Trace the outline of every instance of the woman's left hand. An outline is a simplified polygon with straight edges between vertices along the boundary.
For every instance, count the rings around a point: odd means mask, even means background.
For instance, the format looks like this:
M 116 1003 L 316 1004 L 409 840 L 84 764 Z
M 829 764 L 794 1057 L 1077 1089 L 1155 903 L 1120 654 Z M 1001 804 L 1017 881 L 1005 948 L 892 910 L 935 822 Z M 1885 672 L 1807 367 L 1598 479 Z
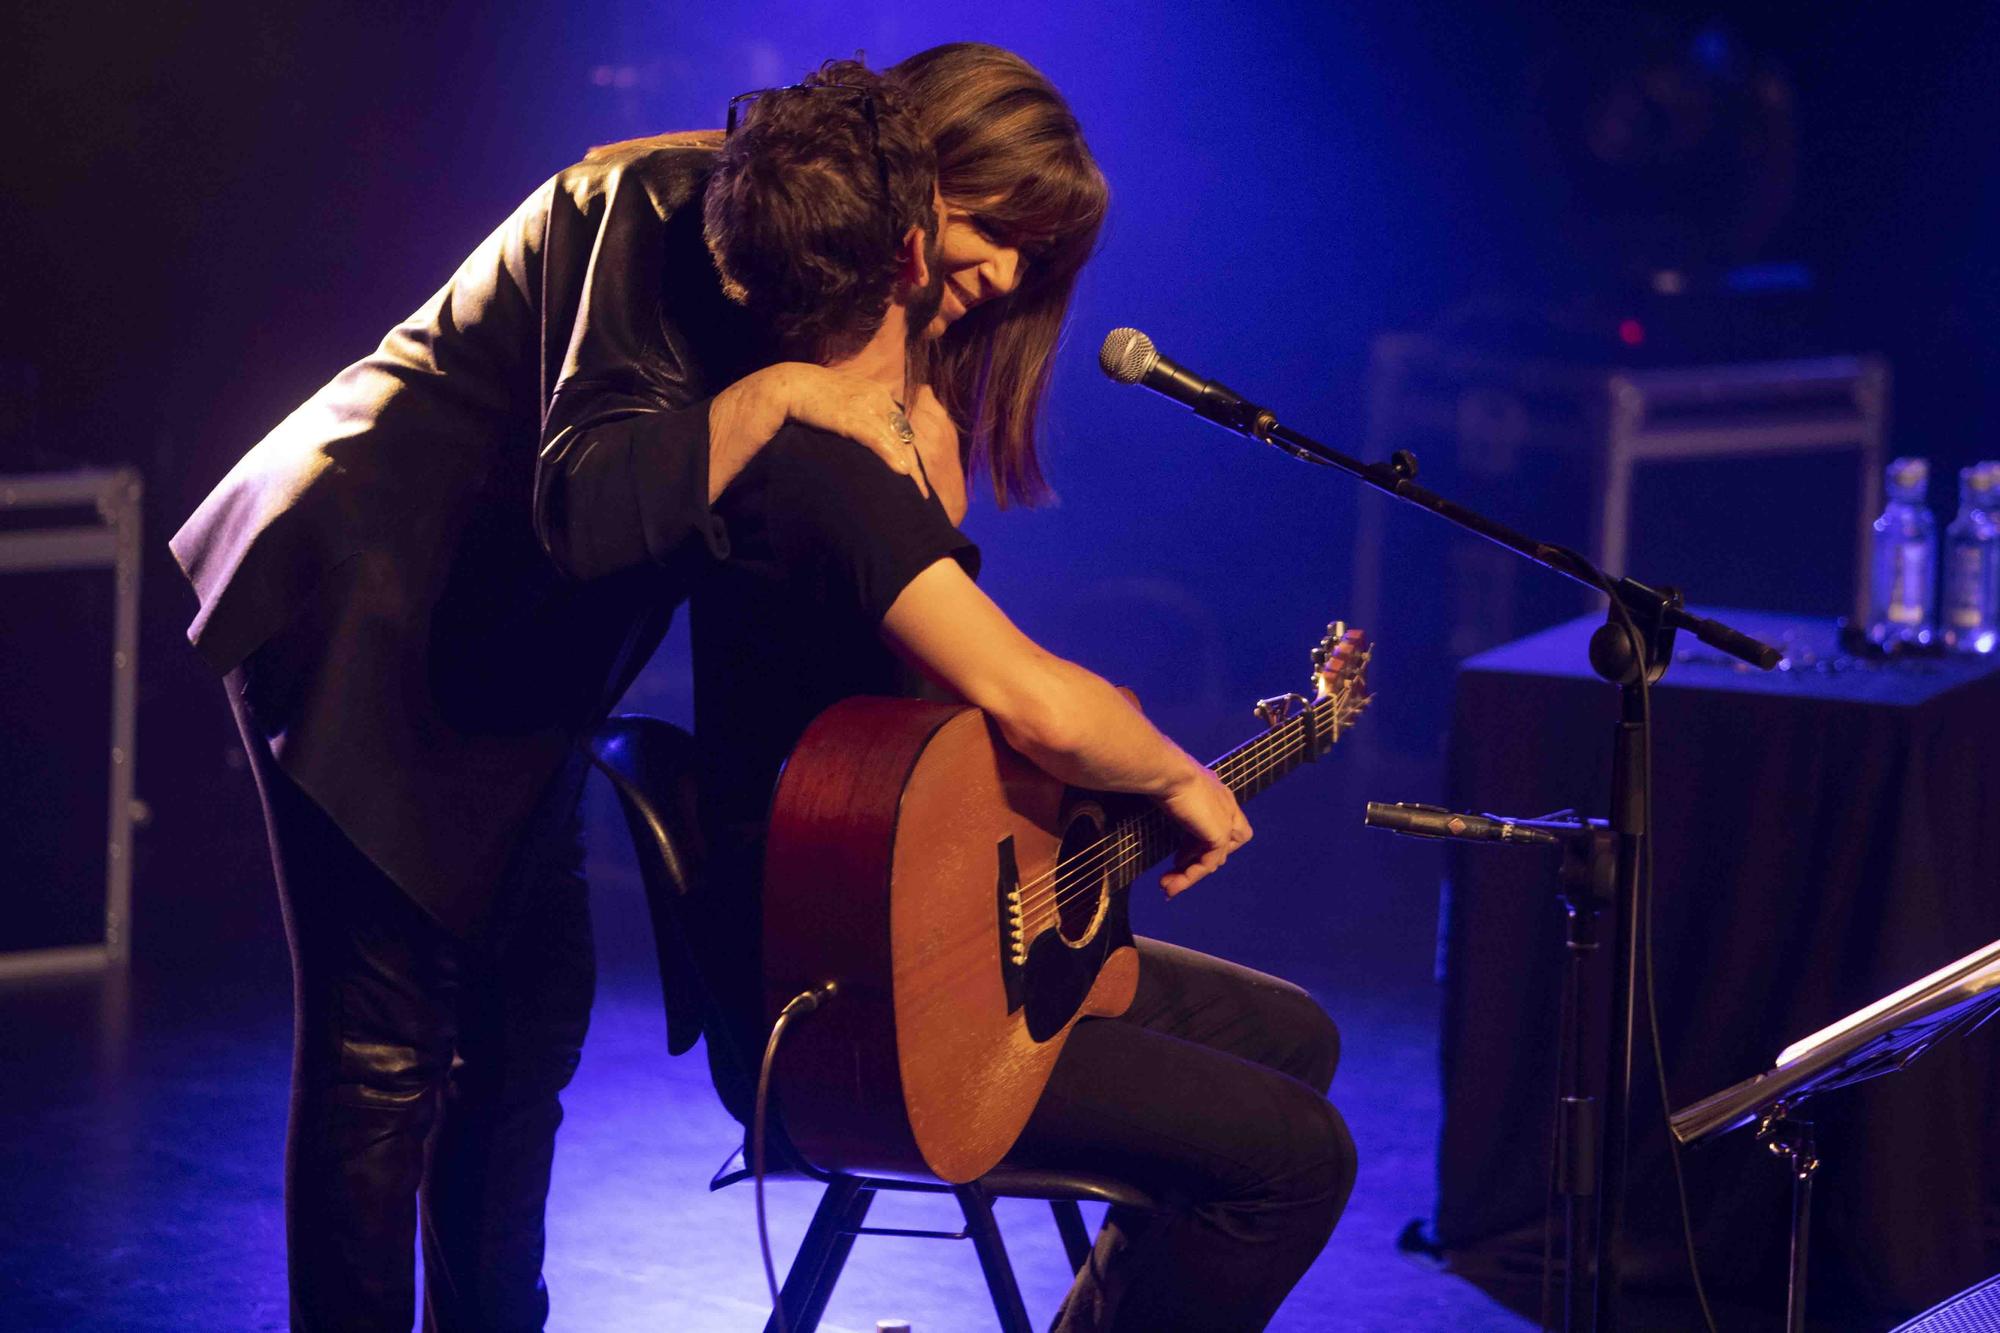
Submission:
M 916 433 L 916 446 L 929 481 L 953 524 L 962 523 L 968 508 L 968 490 L 961 456 L 959 434 L 949 415 L 928 385 L 918 389 L 910 405 L 909 420 Z

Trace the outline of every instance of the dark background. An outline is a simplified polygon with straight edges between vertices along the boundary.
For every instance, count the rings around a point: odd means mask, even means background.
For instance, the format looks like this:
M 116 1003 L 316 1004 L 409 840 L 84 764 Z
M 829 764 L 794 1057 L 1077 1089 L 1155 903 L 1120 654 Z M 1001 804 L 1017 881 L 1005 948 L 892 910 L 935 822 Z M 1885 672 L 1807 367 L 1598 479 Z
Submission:
M 1134 685 L 1191 746 L 1228 744 L 1249 697 L 1296 685 L 1305 645 L 1346 599 L 1354 486 L 1227 438 L 1173 408 L 1100 379 L 1091 356 L 1105 328 L 1133 323 L 1182 360 L 1278 407 L 1287 420 L 1358 451 L 1368 340 L 1382 330 L 1474 327 L 1487 344 L 1599 359 L 1619 356 L 1615 322 L 1638 314 L 1653 334 L 1638 357 L 1668 363 L 1797 351 L 1882 351 L 1896 371 L 1894 448 L 1935 459 L 1934 502 L 1948 504 L 1952 469 L 1996 449 L 1996 141 L 1989 91 L 2000 35 L 1992 8 L 1807 5 L 1249 4 L 1206 12 L 1130 5 L 990 5 L 977 16 L 866 5 L 740 3 L 713 22 L 685 7 L 642 4 L 471 6 L 213 4 L 193 9 L 31 2 L 13 10 L 0 244 L 0 353 L 11 387 L 4 468 L 133 462 L 149 486 L 138 786 L 156 814 L 139 847 L 138 938 L 184 923 L 269 936 L 273 913 L 238 881 L 262 855 L 242 813 L 247 789 L 219 694 L 178 636 L 192 607 L 163 541 L 242 449 L 424 298 L 520 197 L 595 141 L 714 122 L 731 92 L 793 78 L 823 57 L 860 50 L 881 63 L 942 39 L 995 39 L 1035 60 L 1072 98 L 1116 192 L 1108 236 L 1082 287 L 1050 414 L 1059 507 L 1031 514 L 974 513 L 995 595 L 1050 644 Z M 1714 142 L 1649 175 L 1606 168 L 1574 130 L 1631 65 L 1691 60 L 1710 77 Z M 1658 309 L 1635 276 L 1668 264 L 1700 274 L 1750 259 L 1804 264 L 1814 284 L 1774 318 Z M 1689 553 L 1839 540 L 1839 527 L 1690 495 L 1679 540 Z M 1726 117 L 1768 80 L 1784 91 L 1792 149 L 1734 149 Z M 1761 223 L 1740 224 L 1741 179 L 1789 178 Z M 1531 493 L 1460 496 L 1519 522 L 1539 513 Z M 1439 645 L 1386 642 L 1385 691 L 1398 655 L 1437 659 Z M 1401 510 L 1387 520 L 1405 536 L 1434 520 Z
M 1071 97 L 1115 192 L 1107 239 L 1084 280 L 1056 378 L 1050 450 L 1058 507 L 999 515 L 982 498 L 967 526 L 986 549 L 986 585 L 1032 634 L 1127 684 L 1190 749 L 1213 754 L 1243 737 L 1252 698 L 1298 687 L 1318 627 L 1349 602 L 1355 487 L 1242 443 L 1094 371 L 1096 342 L 1114 324 L 1145 328 L 1170 355 L 1278 408 L 1287 421 L 1359 453 L 1370 339 L 1389 330 L 1435 330 L 1483 347 L 1594 364 L 1680 364 L 1822 352 L 1883 353 L 1895 369 L 1893 449 L 1934 460 L 1933 504 L 1949 512 L 1956 467 L 1999 452 L 2000 202 L 1991 77 L 2000 63 L 2000 17 L 1990 5 L 1392 3 L 1181 5 L 992 3 L 971 14 L 867 3 L 579 4 L 212 4 L 190 9 L 27 0 L 0 22 L 0 179 L 0 472 L 132 463 L 148 485 L 137 784 L 153 815 L 136 848 L 135 954 L 143 967 L 283 966 L 254 798 L 219 689 L 181 639 L 193 605 L 163 542 L 241 451 L 426 297 L 521 197 L 597 141 L 718 123 L 726 98 L 859 49 L 878 65 L 945 39 L 995 40 L 1035 61 Z M 1397 993 L 1426 979 L 1436 863 L 1425 849 L 1380 841 L 1303 779 L 1253 811 L 1262 835 L 1233 885 L 1140 923 L 1277 966 L 1304 956 Z M 1851 539 L 1815 512 L 1852 474 L 1832 460 L 1744 485 L 1711 469 L 1644 510 L 1672 515 L 1636 545 L 1655 579 L 1737 576 L 1730 598 L 1827 614 L 1844 606 Z M 1438 799 L 1449 644 L 1395 638 L 1399 612 L 1441 592 L 1390 572 L 1376 684 L 1393 699 L 1399 658 L 1424 685 L 1342 780 L 1376 799 Z M 1509 486 L 1455 495 L 1503 519 L 1541 523 L 1562 478 L 1527 469 Z M 671 650 L 634 691 L 639 706 L 685 717 L 687 689 Z M 1386 519 L 1448 570 L 1459 541 L 1413 510 Z M 1727 296 L 1724 275 L 1745 263 L 1790 265 L 1777 293 Z M 1685 300 L 1649 295 L 1647 276 L 1664 267 L 1690 276 Z M 1553 593 L 1508 632 L 1586 609 Z M 95 686 L 49 693 L 49 710 L 98 708 Z M 38 778 L 0 773 L 0 801 Z M 1618 340 L 1627 318 L 1646 330 L 1637 348 Z

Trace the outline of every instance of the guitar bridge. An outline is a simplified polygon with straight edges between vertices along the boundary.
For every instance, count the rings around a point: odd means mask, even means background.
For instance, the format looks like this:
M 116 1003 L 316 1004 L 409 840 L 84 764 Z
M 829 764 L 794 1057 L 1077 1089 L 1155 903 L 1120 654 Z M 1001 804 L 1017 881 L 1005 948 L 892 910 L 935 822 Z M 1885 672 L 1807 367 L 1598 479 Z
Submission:
M 996 891 L 1000 948 L 999 955 L 1003 984 L 1010 1013 L 1019 1009 L 1025 1001 L 1025 970 L 1027 959 L 1026 928 L 1014 839 L 1010 834 L 996 845 L 997 874 Z

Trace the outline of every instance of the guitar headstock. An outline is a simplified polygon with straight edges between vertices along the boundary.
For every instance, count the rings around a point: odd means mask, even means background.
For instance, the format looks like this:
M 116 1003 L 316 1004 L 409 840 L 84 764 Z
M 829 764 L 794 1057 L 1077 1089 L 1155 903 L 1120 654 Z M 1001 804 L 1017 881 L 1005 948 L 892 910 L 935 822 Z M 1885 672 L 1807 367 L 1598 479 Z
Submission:
M 1312 651 L 1315 700 L 1334 700 L 1336 714 L 1342 722 L 1358 713 L 1370 701 L 1365 675 L 1372 648 L 1365 631 L 1337 621 L 1328 626 L 1326 635 Z
M 1363 630 L 1347 628 L 1343 622 L 1333 622 L 1312 653 L 1314 698 L 1310 702 L 1299 694 L 1286 694 L 1258 701 L 1252 712 L 1273 731 L 1298 718 L 1305 717 L 1304 734 L 1310 756 L 1315 756 L 1339 739 L 1340 731 L 1367 706 L 1373 696 L 1367 695 L 1365 673 L 1373 648 Z

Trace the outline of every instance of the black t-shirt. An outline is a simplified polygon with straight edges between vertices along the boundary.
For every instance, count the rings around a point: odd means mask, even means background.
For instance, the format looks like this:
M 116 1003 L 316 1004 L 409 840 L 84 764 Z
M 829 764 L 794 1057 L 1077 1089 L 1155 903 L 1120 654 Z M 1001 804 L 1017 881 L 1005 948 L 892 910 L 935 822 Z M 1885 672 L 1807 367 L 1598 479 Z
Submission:
M 879 639 L 880 621 L 908 583 L 936 560 L 953 556 L 976 577 L 979 550 L 950 521 L 936 497 L 926 497 L 868 450 L 840 437 L 794 425 L 781 430 L 728 488 L 714 509 L 727 526 L 729 555 L 700 576 L 691 600 L 696 726 L 703 756 L 703 800 L 713 822 L 762 823 L 779 767 L 811 720 L 836 701 L 858 695 L 914 695 L 921 683 Z
M 800 736 L 818 714 L 842 699 L 859 695 L 916 696 L 923 683 L 878 637 L 881 619 L 913 578 L 941 558 L 955 558 L 976 577 L 979 550 L 952 524 L 936 496 L 926 497 L 861 444 L 794 424 L 780 431 L 724 492 L 713 511 L 726 524 L 729 554 L 698 575 L 690 604 L 702 822 L 709 855 L 703 889 L 706 933 L 722 955 L 707 958 L 707 984 L 738 1026 L 738 1045 L 750 1044 L 759 1030 L 758 944 L 763 829 L 776 776 Z

